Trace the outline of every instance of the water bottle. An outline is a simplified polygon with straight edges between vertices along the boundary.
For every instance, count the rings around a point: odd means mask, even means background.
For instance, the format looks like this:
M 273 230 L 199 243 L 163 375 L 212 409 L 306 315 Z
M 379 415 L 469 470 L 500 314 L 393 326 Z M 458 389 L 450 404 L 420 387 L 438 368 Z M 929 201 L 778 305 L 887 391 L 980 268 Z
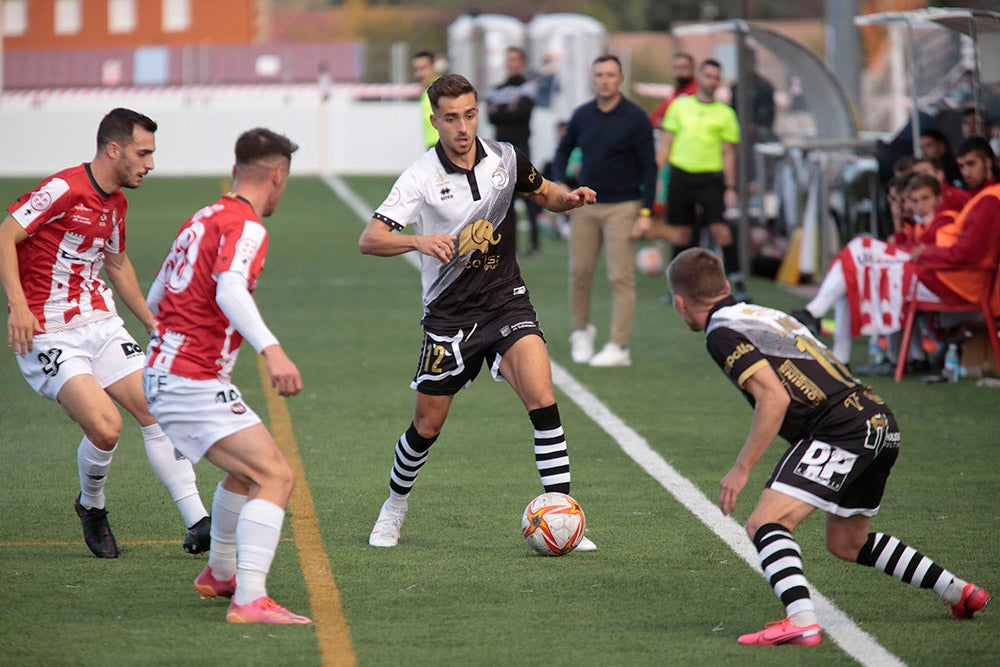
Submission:
M 958 381 L 960 373 L 960 362 L 957 343 L 950 343 L 945 356 L 943 374 L 949 382 L 954 383 Z
M 880 344 L 879 337 L 875 336 L 870 337 L 869 350 L 869 361 L 872 366 L 876 366 L 883 363 L 886 359 L 884 352 Z

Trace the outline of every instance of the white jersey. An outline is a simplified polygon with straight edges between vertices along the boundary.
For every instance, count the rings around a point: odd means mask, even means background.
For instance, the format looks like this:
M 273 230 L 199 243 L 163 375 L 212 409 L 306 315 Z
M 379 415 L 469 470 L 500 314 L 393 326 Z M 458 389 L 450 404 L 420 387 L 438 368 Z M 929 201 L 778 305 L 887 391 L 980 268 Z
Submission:
M 439 144 L 429 150 L 399 177 L 385 200 L 373 216 L 400 231 L 411 224 L 419 235 L 448 234 L 457 237 L 457 252 L 449 263 L 441 264 L 437 259 L 421 255 L 421 274 L 425 319 L 458 323 L 474 320 L 485 310 L 497 310 L 512 300 L 527 295 L 515 257 L 516 232 L 511 205 L 514 192 L 536 192 L 544 181 L 525 156 L 507 143 L 477 138 L 475 166 L 469 172 L 455 165 L 445 156 Z

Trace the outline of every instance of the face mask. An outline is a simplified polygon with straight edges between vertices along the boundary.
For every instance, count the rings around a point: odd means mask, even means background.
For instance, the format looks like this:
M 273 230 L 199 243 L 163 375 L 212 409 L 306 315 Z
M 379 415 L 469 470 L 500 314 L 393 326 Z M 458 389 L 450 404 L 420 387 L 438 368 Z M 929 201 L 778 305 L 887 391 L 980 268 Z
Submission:
M 932 215 L 927 215 L 923 216 L 918 214 L 914 214 L 913 217 L 914 221 L 922 225 L 928 223 L 932 219 Z

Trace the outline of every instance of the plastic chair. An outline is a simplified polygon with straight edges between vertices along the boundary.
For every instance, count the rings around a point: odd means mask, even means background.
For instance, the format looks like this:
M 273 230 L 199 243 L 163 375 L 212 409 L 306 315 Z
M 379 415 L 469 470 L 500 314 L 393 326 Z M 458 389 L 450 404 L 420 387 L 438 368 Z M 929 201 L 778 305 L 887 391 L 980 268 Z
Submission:
M 983 272 L 987 278 L 987 288 L 983 290 L 978 301 L 959 305 L 917 300 L 916 295 L 916 281 L 915 279 L 905 307 L 903 334 L 894 377 L 897 384 L 904 374 L 908 357 L 914 321 L 918 312 L 980 312 L 984 318 L 996 361 L 1000 368 L 1000 339 L 995 319 L 991 307 L 994 292 L 1000 289 L 1000 265 L 990 268 L 972 269 L 949 266 L 930 266 L 938 271 L 957 270 L 967 271 L 974 270 Z

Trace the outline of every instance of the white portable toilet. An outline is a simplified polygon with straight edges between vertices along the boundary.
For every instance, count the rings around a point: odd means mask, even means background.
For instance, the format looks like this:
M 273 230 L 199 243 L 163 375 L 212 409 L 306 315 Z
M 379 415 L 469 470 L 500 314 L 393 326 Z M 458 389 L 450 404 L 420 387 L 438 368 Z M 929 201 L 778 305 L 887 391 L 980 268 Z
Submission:
M 588 15 L 570 13 L 539 14 L 527 24 L 529 69 L 552 84 L 547 91 L 543 84 L 532 118 L 532 156 L 537 165 L 541 165 L 554 154 L 557 142 L 556 129 L 557 122 L 568 120 L 574 109 L 592 98 L 591 67 L 594 59 L 607 52 L 607 31 L 599 21 Z
M 491 14 L 461 16 L 448 27 L 449 72 L 460 74 L 469 79 L 479 92 L 480 99 L 484 98 L 487 92 L 507 78 L 505 63 L 506 49 L 513 46 L 525 47 L 525 26 L 521 21 L 511 16 Z

